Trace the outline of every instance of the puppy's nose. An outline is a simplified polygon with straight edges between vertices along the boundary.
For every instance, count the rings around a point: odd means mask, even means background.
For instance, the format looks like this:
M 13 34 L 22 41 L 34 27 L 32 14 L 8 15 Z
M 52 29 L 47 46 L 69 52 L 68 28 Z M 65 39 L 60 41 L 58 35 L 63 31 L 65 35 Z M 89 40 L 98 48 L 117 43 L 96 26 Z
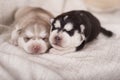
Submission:
M 32 51 L 35 53 L 39 52 L 40 48 L 40 46 L 39 45 L 35 45 L 32 47 Z
M 63 39 L 61 37 L 57 36 L 55 36 L 55 41 L 57 42 L 59 42 Z

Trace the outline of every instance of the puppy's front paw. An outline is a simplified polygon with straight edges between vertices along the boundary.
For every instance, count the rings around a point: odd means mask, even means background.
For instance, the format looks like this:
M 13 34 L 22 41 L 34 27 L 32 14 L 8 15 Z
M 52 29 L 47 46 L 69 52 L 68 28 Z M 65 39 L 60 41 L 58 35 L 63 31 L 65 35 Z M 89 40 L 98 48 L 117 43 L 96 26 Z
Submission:
M 58 54 L 61 53 L 61 52 L 53 48 L 51 48 L 49 52 L 50 53 L 54 54 Z
M 52 47 L 49 51 L 49 53 L 55 53 L 57 51 L 53 48 Z
M 16 40 L 10 40 L 9 42 L 13 45 L 18 46 L 18 45 Z

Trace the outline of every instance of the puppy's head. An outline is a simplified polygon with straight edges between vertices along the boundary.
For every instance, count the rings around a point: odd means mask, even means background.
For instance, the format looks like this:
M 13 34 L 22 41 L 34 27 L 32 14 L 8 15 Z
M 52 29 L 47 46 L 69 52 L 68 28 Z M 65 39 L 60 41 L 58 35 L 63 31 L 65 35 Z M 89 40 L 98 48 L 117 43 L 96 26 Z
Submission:
M 32 54 L 37 53 L 43 53 L 47 51 L 49 47 L 49 40 L 48 42 L 49 35 L 49 31 L 50 27 L 49 26 L 51 25 L 47 24 L 46 23 L 45 21 L 41 22 L 43 21 L 38 22 L 34 21 L 29 21 L 29 22 L 22 25 L 18 25 L 17 24 L 16 29 L 13 30 L 11 37 L 11 39 L 13 42 L 14 43 L 25 50 L 25 51 L 29 53 L 34 53 Z
M 81 24 L 82 25 L 77 25 L 77 20 L 72 19 L 69 15 L 61 15 L 57 17 L 56 18 L 51 20 L 52 25 L 50 33 L 50 37 L 49 40 L 52 46 L 57 49 L 60 50 L 65 49 L 69 49 L 78 47 L 85 39 L 84 32 L 85 26 Z

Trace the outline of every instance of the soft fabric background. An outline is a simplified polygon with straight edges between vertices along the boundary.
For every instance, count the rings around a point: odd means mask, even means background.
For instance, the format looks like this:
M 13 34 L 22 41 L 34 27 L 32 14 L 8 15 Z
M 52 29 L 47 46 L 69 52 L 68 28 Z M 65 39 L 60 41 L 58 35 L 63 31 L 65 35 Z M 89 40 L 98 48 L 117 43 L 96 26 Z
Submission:
M 110 38 L 105 37 L 104 35 L 100 34 L 96 40 L 90 43 L 81 51 L 73 53 L 63 54 L 58 54 L 56 53 L 52 54 L 48 53 L 40 55 L 31 55 L 26 53 L 21 49 L 10 44 L 3 39 L 9 34 L 6 33 L 8 29 L 4 29 L 5 27 L 8 28 L 8 26 L 3 26 L 3 24 L 7 24 L 7 25 L 11 23 L 13 19 L 13 14 L 16 9 L 20 7 L 27 6 L 36 6 L 41 7 L 49 11 L 55 15 L 55 16 L 63 12 L 65 12 L 71 10 L 87 10 L 87 9 L 82 1 L 83 0 L 0 0 L 0 23 L 2 24 L 0 27 L 0 32 L 1 30 L 4 34 L 3 33 L 0 37 L 0 80 L 120 80 L 120 12 L 106 13 L 93 13 L 101 22 L 104 28 L 108 29 L 114 32 L 114 36 Z

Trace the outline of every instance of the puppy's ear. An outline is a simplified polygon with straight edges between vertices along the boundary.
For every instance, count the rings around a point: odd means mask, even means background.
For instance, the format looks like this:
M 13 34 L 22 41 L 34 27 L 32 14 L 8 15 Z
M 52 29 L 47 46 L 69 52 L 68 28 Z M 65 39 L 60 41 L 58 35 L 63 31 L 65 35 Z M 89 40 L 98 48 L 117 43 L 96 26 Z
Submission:
M 16 25 L 14 30 L 13 30 L 11 34 L 11 38 L 10 43 L 12 43 L 14 45 L 18 45 L 18 38 L 22 31 L 22 27 L 21 29 L 18 25 Z
M 82 33 L 84 34 L 85 27 L 82 23 L 80 26 L 81 32 Z
M 51 26 L 52 25 L 52 24 L 54 20 L 54 18 L 50 19 Z M 52 29 L 52 26 L 50 29 L 50 33 Z

